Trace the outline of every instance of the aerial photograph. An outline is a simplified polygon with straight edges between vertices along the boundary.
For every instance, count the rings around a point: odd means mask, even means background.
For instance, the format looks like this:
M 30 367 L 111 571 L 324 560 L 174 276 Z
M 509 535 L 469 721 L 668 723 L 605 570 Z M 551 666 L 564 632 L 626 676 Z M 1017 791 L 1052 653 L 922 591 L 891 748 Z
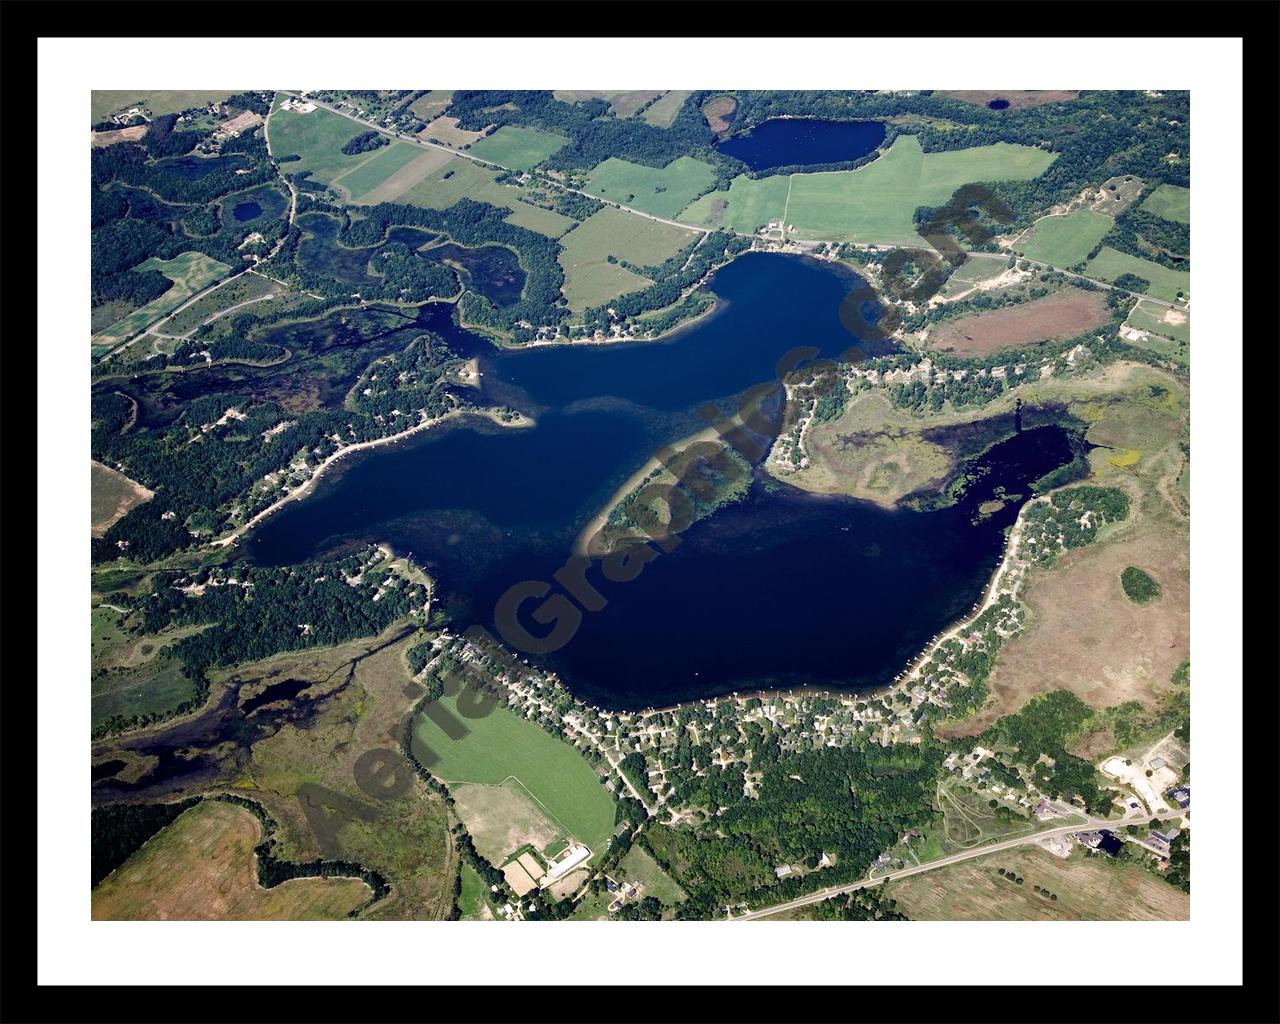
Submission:
M 90 293 L 62 291 L 90 328 L 91 563 L 64 583 L 62 631 L 90 637 L 89 809 L 89 879 L 69 877 L 93 921 L 419 921 L 506 922 L 1189 921 L 1191 898 L 1190 588 L 1191 98 L 1190 90 L 760 90 L 375 90 L 247 88 L 237 69 L 222 89 L 84 91 L 86 141 L 91 198 Z M 80 683 L 66 678 L 59 701 L 84 708 Z M 75 585 L 91 578 L 87 623 Z

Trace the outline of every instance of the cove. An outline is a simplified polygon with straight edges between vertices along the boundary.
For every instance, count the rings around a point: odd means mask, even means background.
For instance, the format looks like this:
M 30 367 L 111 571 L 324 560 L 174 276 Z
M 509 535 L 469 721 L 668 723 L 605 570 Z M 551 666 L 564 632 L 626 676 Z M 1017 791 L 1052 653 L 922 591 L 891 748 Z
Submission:
M 743 161 L 755 172 L 783 166 L 831 164 L 855 160 L 873 152 L 884 141 L 885 125 L 877 121 L 835 121 L 805 118 L 775 118 L 763 122 L 747 132 L 733 135 L 717 144 L 718 151 Z
M 511 431 L 477 419 L 461 419 L 403 442 L 352 456 L 340 474 L 325 477 L 307 499 L 284 507 L 245 538 L 244 553 L 260 564 L 291 564 L 378 541 L 427 566 L 458 629 L 477 621 L 493 630 L 493 608 L 500 594 L 521 580 L 549 580 L 568 556 L 579 530 L 656 449 L 705 428 L 704 402 L 728 409 L 748 387 L 775 379 L 775 364 L 793 346 L 810 346 L 822 357 L 838 356 L 856 340 L 842 324 L 838 308 L 860 280 L 843 266 L 802 257 L 752 252 L 716 272 L 710 286 L 717 298 L 716 312 L 660 342 L 499 350 L 454 323 L 443 303 L 427 305 L 417 318 L 463 355 L 477 357 L 482 374 L 481 404 L 510 404 L 536 419 L 536 427 Z M 858 690 L 884 683 L 933 635 L 975 603 L 1001 556 L 1005 535 L 1033 481 L 1075 457 L 1067 431 L 1051 425 L 1017 434 L 990 448 L 958 503 L 929 513 L 885 509 L 869 503 L 802 493 L 758 473 L 746 497 L 686 530 L 676 551 L 660 556 L 629 584 L 599 584 L 608 605 L 585 619 L 570 642 L 545 660 L 578 696 L 606 707 L 639 708 L 761 687 L 812 686 Z M 1019 496 L 985 519 L 974 512 L 998 487 Z M 873 356 L 889 349 L 867 344 Z

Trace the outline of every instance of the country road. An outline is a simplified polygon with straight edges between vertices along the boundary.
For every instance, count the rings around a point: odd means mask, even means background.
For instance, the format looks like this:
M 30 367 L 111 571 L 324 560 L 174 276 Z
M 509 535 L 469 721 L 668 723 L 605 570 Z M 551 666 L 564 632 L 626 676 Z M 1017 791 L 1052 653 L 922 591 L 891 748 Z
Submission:
M 1148 814 L 1112 820 L 1089 818 L 1082 824 L 1078 823 L 986 845 L 954 854 L 923 864 L 891 872 L 883 876 L 825 889 L 783 903 L 727 918 L 732 921 L 756 920 L 862 889 L 882 884 L 893 879 L 901 878 L 1039 841 L 1047 837 L 1063 835 L 1105 828 L 1113 830 L 1118 826 L 1149 823 L 1159 816 Z

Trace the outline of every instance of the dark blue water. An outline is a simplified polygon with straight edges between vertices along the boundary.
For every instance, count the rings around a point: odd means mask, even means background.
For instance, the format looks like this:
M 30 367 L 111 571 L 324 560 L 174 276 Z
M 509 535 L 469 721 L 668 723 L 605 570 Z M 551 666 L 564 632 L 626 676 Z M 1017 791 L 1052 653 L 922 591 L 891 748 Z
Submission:
M 262 207 L 256 202 L 249 201 L 237 203 L 233 210 L 233 214 L 236 221 L 243 222 L 254 220 L 262 214 Z
M 999 110 L 1007 109 L 1010 105 L 1009 100 L 997 98 L 992 100 L 987 103 L 988 109 Z
M 782 166 L 827 164 L 855 160 L 872 152 L 884 141 L 885 125 L 876 121 L 833 121 L 803 118 L 777 118 L 763 122 L 746 133 L 734 135 L 716 144 L 721 152 L 743 161 L 755 172 Z
M 809 345 L 825 356 L 839 355 L 853 342 L 837 311 L 859 279 L 840 267 L 796 257 L 752 253 L 721 270 L 713 280 L 718 312 L 664 342 L 499 352 L 441 318 L 439 304 L 422 315 L 461 352 L 479 354 L 486 402 L 509 403 L 537 417 L 537 427 L 520 430 L 464 422 L 364 455 L 306 499 L 269 518 L 246 542 L 248 554 L 261 563 L 286 564 L 372 540 L 388 542 L 433 569 L 460 626 L 476 620 L 493 629 L 493 606 L 503 592 L 520 580 L 548 580 L 569 555 L 579 530 L 658 447 L 706 426 L 696 408 L 774 379 L 776 362 L 793 346 Z M 642 707 L 760 686 L 810 684 L 854 689 L 883 683 L 931 636 L 974 603 L 997 562 L 1018 502 L 975 524 L 974 510 L 998 485 L 1025 495 L 1027 483 L 1073 458 L 1064 430 L 1045 428 L 1023 432 L 988 452 L 988 463 L 959 506 L 932 513 L 889 511 L 855 500 L 810 495 L 759 479 L 746 498 L 690 528 L 675 551 L 661 556 L 628 584 L 595 581 L 609 603 L 585 617 L 574 638 L 549 659 L 579 696 L 612 707 Z

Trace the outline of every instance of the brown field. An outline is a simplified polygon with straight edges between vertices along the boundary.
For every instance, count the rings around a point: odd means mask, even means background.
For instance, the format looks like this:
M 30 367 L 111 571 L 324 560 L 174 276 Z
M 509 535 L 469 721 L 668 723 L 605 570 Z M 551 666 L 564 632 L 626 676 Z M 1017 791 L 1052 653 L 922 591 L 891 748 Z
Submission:
M 555 97 L 566 102 L 578 102 L 597 98 L 606 100 L 614 114 L 620 118 L 628 118 L 647 102 L 664 94 L 661 90 L 611 91 L 593 90 L 555 90 Z
M 188 722 L 171 723 L 92 746 L 94 758 L 121 756 L 119 752 L 163 742 L 168 729 L 183 729 L 184 749 L 212 765 L 209 778 L 172 796 L 229 790 L 261 803 L 277 823 L 278 857 L 302 862 L 321 857 L 349 860 L 381 873 L 393 887 L 390 894 L 361 913 L 362 918 L 434 920 L 446 918 L 452 909 L 452 880 L 457 872 L 457 855 L 448 833 L 448 812 L 439 796 L 404 763 L 409 785 L 402 795 L 380 800 L 369 797 L 356 782 L 353 766 L 368 750 L 396 750 L 393 730 L 403 730 L 403 717 L 415 703 L 404 691 L 410 677 L 403 659 L 405 650 L 423 638 L 402 620 L 377 637 L 357 639 L 338 646 L 287 653 L 213 674 L 214 703 L 226 678 L 236 677 L 248 684 L 263 680 L 307 680 L 306 698 L 297 699 L 288 718 L 247 749 L 232 742 L 222 742 L 214 729 L 205 740 Z M 315 785 L 371 809 L 372 819 L 346 818 L 336 833 L 334 849 L 322 848 L 305 812 Z
M 1091 423 L 1085 439 L 1100 446 L 1090 453 L 1091 484 L 1125 487 L 1133 499 L 1128 520 L 1105 529 L 1093 544 L 1065 553 L 1052 568 L 1031 570 L 1021 597 L 1029 611 L 1027 627 L 1000 652 L 988 682 L 992 696 L 979 715 L 938 726 L 938 736 L 975 735 L 1001 715 L 1014 712 L 1036 693 L 1067 688 L 1092 707 L 1105 708 L 1133 699 L 1152 710 L 1171 688 L 1171 673 L 1189 654 L 1189 537 L 1186 501 L 1176 484 L 1186 462 L 1180 446 L 1185 435 L 1186 391 L 1174 378 L 1153 369 L 1115 363 L 1104 376 L 1113 386 L 1093 399 L 1080 392 L 1067 404 L 1072 413 Z M 1138 606 L 1126 598 L 1118 577 L 1129 564 L 1143 568 L 1161 584 L 1160 597 Z M 1163 396 L 1151 395 L 1150 387 L 1165 388 Z
M 732 96 L 719 95 L 711 98 L 703 104 L 702 111 L 710 128 L 718 134 L 726 133 L 731 127 L 733 122 L 733 115 L 737 112 L 738 103 Z
M 360 196 L 358 202 L 362 205 L 374 205 L 384 202 L 391 202 L 413 187 L 429 174 L 456 158 L 443 150 L 429 149 L 402 167 L 395 171 L 377 186 Z
M 1103 292 L 1087 292 L 1077 288 L 1068 288 L 1049 296 L 996 310 L 947 321 L 929 330 L 929 347 L 963 356 L 981 357 L 1005 349 L 1041 342 L 1071 338 L 1108 323 L 1110 315 Z
M 149 125 L 144 124 L 113 130 L 91 132 L 91 148 L 99 148 L 112 145 L 119 142 L 132 142 L 143 138 L 149 129 Z
M 452 100 L 452 90 L 431 90 L 425 95 L 416 100 L 410 107 L 411 113 L 425 121 L 429 121 L 444 111 Z
M 885 895 L 897 901 L 897 909 L 916 920 L 1189 920 L 1189 896 L 1138 865 L 1112 861 L 1101 855 L 1090 855 L 1077 848 L 1065 861 L 1037 848 L 1021 848 L 953 865 L 887 883 Z M 1025 880 L 1022 886 L 997 874 L 997 868 L 1009 869 Z M 1034 891 L 1036 884 L 1059 897 L 1055 901 Z
M 455 800 L 455 810 L 466 826 L 479 853 L 495 864 L 500 864 L 516 849 L 528 843 L 541 851 L 563 836 L 563 831 L 556 825 L 517 788 L 504 785 L 454 784 L 450 791 Z
M 263 117 L 255 111 L 246 111 L 219 125 L 217 131 L 222 133 L 241 132 L 264 121 Z
M 255 847 L 261 840 L 261 824 L 248 810 L 224 802 L 206 801 L 186 811 L 154 837 L 92 892 L 92 919 L 98 920 L 339 920 L 368 900 L 372 892 L 365 882 L 352 878 L 297 878 L 267 890 L 258 885 Z
M 945 96 L 978 106 L 986 106 L 988 102 L 997 99 L 1003 99 L 1009 102 L 1009 109 L 1019 109 L 1037 106 L 1047 103 L 1071 101 L 1079 97 L 1078 90 L 1066 90 L 1062 91 L 1048 90 L 978 91 L 948 90 L 939 93 Z
M 417 136 L 420 139 L 439 142 L 457 148 L 464 148 L 483 137 L 484 133 L 463 130 L 458 128 L 458 118 L 441 116 L 430 122 Z
M 154 498 L 153 492 L 110 467 L 91 461 L 91 536 L 97 538 L 103 536 L 109 528 L 132 508 Z

